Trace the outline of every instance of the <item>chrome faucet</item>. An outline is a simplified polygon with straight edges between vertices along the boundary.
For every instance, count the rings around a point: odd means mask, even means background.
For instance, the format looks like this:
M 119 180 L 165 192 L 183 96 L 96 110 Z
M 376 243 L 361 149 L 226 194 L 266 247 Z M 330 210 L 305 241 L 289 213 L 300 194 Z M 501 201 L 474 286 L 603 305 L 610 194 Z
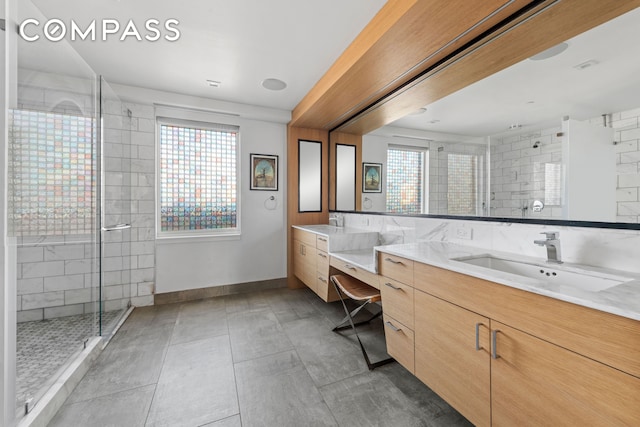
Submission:
M 551 231 L 553 232 L 544 232 L 540 233 L 546 236 L 546 240 L 534 240 L 534 244 L 541 246 L 545 246 L 547 250 L 547 262 L 550 263 L 562 264 L 561 256 L 561 252 L 559 236 L 559 232 Z
M 335 213 L 329 215 L 329 225 L 334 225 L 337 227 L 343 227 L 344 225 L 344 218 L 341 214 Z

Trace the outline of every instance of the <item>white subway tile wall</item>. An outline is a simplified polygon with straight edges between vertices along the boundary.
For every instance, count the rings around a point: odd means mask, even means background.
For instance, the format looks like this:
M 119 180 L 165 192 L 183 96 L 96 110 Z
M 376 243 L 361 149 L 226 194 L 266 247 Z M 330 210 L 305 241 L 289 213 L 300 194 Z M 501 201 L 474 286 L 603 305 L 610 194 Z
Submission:
M 618 222 L 640 223 L 640 108 L 611 115 L 611 124 L 615 131 L 618 179 L 617 184 L 617 218 Z

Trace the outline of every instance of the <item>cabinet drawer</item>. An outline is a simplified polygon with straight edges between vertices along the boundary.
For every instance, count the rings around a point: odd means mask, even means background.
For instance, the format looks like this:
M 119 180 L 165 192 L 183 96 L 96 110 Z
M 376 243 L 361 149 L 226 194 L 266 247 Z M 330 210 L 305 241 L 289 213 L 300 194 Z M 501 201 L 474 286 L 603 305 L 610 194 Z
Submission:
M 316 234 L 310 232 L 304 231 L 294 227 L 292 231 L 293 239 L 301 241 L 301 242 L 314 247 L 316 246 Z
M 385 314 L 383 315 L 385 330 L 385 336 L 388 354 L 392 357 L 413 374 L 415 373 L 414 335 L 414 331 L 392 317 Z
M 392 317 L 412 329 L 414 328 L 414 289 L 410 286 L 386 277 L 380 276 L 379 283 L 382 299 L 382 304 L 384 313 Z
M 335 268 L 348 275 L 356 278 L 362 281 L 375 288 L 379 288 L 378 275 L 358 267 L 334 257 L 330 257 L 330 265 Z
M 379 252 L 378 265 L 380 275 L 390 278 L 409 285 L 413 285 L 414 281 L 414 262 L 404 258 Z
M 327 275 L 329 268 L 329 257 L 327 253 L 318 249 L 317 250 L 317 269 L 319 272 L 323 272 L 323 274 Z
M 338 294 L 336 293 L 334 285 L 330 281 L 328 275 L 328 269 L 327 272 L 318 272 L 317 275 L 316 288 L 314 290 L 318 296 L 322 299 L 327 302 L 332 302 L 338 300 L 339 298 Z
M 316 240 L 316 248 L 325 252 L 328 252 L 328 237 L 327 237 L 323 235 L 317 235 Z

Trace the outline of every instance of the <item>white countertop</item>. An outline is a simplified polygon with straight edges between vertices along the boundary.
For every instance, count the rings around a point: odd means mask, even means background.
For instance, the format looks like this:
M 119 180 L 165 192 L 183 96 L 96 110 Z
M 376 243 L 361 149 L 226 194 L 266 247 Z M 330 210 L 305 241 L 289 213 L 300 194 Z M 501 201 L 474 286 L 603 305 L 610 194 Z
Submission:
M 353 265 L 371 273 L 377 274 L 375 252 L 372 247 L 368 249 L 364 249 L 335 252 L 330 252 L 331 256 Z
M 377 275 L 377 252 L 383 252 L 438 267 L 523 290 L 640 321 L 640 274 L 569 263 L 564 263 L 557 268 L 568 270 L 588 270 L 598 273 L 631 278 L 631 281 L 597 292 L 586 291 L 577 287 L 560 285 L 536 279 L 469 264 L 451 259 L 471 256 L 486 255 L 545 266 L 545 260 L 541 258 L 534 258 L 512 253 L 508 253 L 444 242 L 426 242 L 376 246 L 371 244 L 372 239 L 364 239 L 375 234 L 361 229 L 346 227 L 337 227 L 329 225 L 307 225 L 294 227 L 329 237 L 329 255 Z M 332 236 L 335 242 L 332 251 Z M 354 245 L 349 248 L 347 243 Z M 548 265 L 552 268 L 557 266 Z
M 442 242 L 424 242 L 422 243 L 401 244 L 375 247 L 375 250 L 402 257 L 415 261 L 483 279 L 519 289 L 569 302 L 640 321 L 640 274 L 568 263 L 564 263 L 558 268 L 569 270 L 573 269 L 588 270 L 600 273 L 631 278 L 632 280 L 616 286 L 597 292 L 593 292 L 582 290 L 577 287 L 560 285 L 518 275 L 473 265 L 451 259 L 456 258 L 483 255 L 489 255 L 519 261 L 544 265 L 545 259 L 528 257 L 510 253 L 506 253 Z
M 353 234 L 370 233 L 369 231 L 351 227 L 337 227 L 332 225 L 324 224 L 319 224 L 317 225 L 293 225 L 292 227 L 305 231 L 311 232 L 329 237 L 333 235 L 342 235 Z

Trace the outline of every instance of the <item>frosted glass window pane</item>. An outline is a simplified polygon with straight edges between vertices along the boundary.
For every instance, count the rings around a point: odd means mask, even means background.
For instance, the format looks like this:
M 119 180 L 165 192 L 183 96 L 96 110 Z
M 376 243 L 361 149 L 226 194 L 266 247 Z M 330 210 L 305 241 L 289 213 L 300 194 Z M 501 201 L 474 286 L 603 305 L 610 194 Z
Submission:
M 232 131 L 193 127 L 177 126 L 161 124 L 160 132 L 160 232 L 181 232 L 199 230 L 225 230 L 236 229 L 238 225 L 237 181 L 237 162 L 238 134 L 237 130 Z
M 11 235 L 20 236 L 63 235 L 93 233 L 95 220 L 96 182 L 96 159 L 94 145 L 96 131 L 94 118 L 25 110 L 10 110 L 9 115 L 9 195 L 8 199 L 9 227 Z

